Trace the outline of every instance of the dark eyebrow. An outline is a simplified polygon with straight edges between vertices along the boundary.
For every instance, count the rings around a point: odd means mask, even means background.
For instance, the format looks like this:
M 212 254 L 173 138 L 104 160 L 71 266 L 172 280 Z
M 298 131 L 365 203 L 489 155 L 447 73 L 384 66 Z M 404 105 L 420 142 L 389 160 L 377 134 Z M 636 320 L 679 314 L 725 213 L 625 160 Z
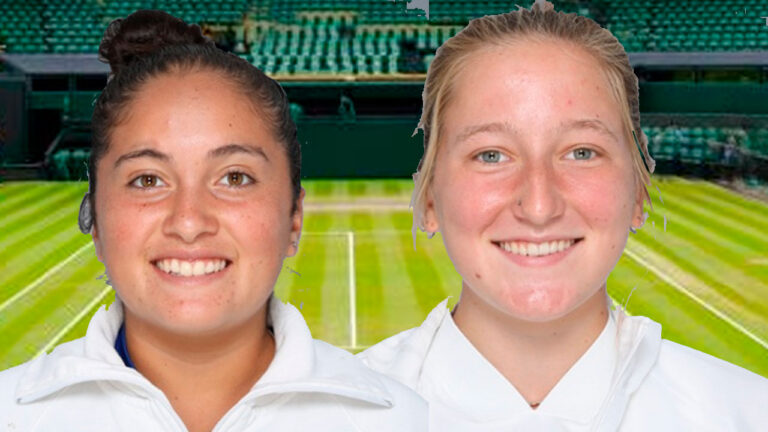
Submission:
M 116 169 L 123 163 L 129 160 L 144 157 L 148 157 L 160 160 L 164 162 L 167 162 L 171 160 L 171 157 L 165 154 L 155 150 L 151 149 L 140 149 L 122 155 L 116 160 L 114 165 L 114 169 Z
M 269 162 L 269 159 L 261 147 L 255 145 L 245 144 L 228 144 L 212 150 L 207 155 L 209 159 L 226 156 L 239 153 L 243 153 L 255 156 L 260 156 Z
M 562 123 L 559 127 L 559 132 L 564 132 L 575 129 L 590 129 L 609 137 L 617 142 L 618 140 L 617 136 L 601 121 L 597 119 L 579 119 Z
M 517 134 L 517 131 L 514 127 L 507 123 L 497 122 L 488 123 L 468 126 L 461 131 L 456 139 L 456 144 L 464 141 L 476 134 L 483 133 L 504 133 Z
M 209 159 L 217 158 L 239 153 L 243 153 L 255 156 L 262 156 L 267 162 L 269 159 L 260 147 L 254 145 L 232 144 L 228 144 L 212 150 L 208 152 L 207 157 Z M 119 157 L 114 164 L 114 168 L 117 169 L 119 165 L 129 160 L 144 157 L 150 157 L 165 162 L 171 161 L 172 157 L 155 149 L 141 149 L 124 154 Z

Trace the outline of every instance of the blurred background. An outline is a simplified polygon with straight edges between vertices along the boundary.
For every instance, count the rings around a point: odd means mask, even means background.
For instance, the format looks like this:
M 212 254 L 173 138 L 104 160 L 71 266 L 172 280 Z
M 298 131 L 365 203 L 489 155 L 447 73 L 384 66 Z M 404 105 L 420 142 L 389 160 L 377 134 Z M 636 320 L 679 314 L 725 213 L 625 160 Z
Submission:
M 82 336 L 94 311 L 114 298 L 89 237 L 77 229 L 77 210 L 87 187 L 86 166 L 90 148 L 90 118 L 94 100 L 107 81 L 108 66 L 97 60 L 98 45 L 108 22 L 139 9 L 160 9 L 201 26 L 217 45 L 251 62 L 282 83 L 291 101 L 303 152 L 303 184 L 307 190 L 305 226 L 298 256 L 287 260 L 276 289 L 278 296 L 302 309 L 314 336 L 356 352 L 396 332 L 418 325 L 438 302 L 449 296 L 453 305 L 462 286 L 438 236 L 429 240 L 422 233 L 412 240 L 410 204 L 411 180 L 423 150 L 421 133 L 413 135 L 420 113 L 423 82 L 436 48 L 473 18 L 517 9 L 512 1 L 391 0 L 0 0 L 0 367 L 14 366 L 67 340 Z M 560 1 L 554 1 L 556 10 L 588 16 L 612 32 L 625 47 L 640 82 L 641 121 L 657 166 L 652 193 L 654 206 L 646 226 L 631 237 L 624 255 L 607 283 L 610 296 L 631 313 L 649 316 L 663 325 L 664 337 L 717 356 L 768 377 L 768 44 L 768 3 L 764 0 L 690 0 Z

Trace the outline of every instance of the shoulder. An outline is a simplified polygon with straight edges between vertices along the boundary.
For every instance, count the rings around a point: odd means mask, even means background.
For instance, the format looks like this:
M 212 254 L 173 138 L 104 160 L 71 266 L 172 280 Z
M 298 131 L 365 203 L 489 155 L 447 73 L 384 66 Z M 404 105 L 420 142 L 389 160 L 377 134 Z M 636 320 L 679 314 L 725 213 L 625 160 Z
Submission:
M 634 402 L 647 407 L 641 411 L 652 412 L 665 411 L 676 417 L 679 422 L 683 419 L 691 425 L 696 424 L 707 430 L 754 431 L 768 423 L 768 379 L 729 363 L 704 353 L 664 339 L 655 364 L 633 398 Z
M 697 350 L 667 340 L 663 340 L 656 368 L 652 369 L 652 374 L 658 379 L 677 383 L 681 391 L 687 391 L 701 398 L 708 398 L 727 405 L 736 402 L 749 405 L 753 402 L 761 402 L 762 408 L 768 406 L 768 379 L 733 364 Z
M 18 389 L 20 383 L 32 364 L 39 361 L 39 359 L 35 359 L 12 368 L 0 372 L 0 431 L 26 430 L 27 426 L 25 422 L 30 421 L 30 416 L 23 413 L 22 410 L 26 410 L 25 406 L 19 403 L 18 396 Z
M 0 410 L 7 406 L 16 399 L 15 393 L 22 376 L 27 370 L 32 362 L 30 361 L 0 372 Z
M 428 414 L 426 402 L 412 390 L 397 381 L 369 368 L 357 357 L 346 351 L 316 339 L 314 343 L 317 361 L 315 374 L 324 377 L 342 380 L 379 397 L 381 401 L 385 401 L 389 409 L 381 409 L 385 406 L 372 409 L 362 409 L 358 404 L 342 403 L 348 414 L 362 430 L 413 431 L 426 431 Z
M 397 380 L 412 388 L 417 388 L 419 374 L 438 329 L 449 312 L 446 299 L 434 308 L 420 326 L 402 332 L 386 339 L 358 354 L 359 358 L 368 366 L 373 369 Z

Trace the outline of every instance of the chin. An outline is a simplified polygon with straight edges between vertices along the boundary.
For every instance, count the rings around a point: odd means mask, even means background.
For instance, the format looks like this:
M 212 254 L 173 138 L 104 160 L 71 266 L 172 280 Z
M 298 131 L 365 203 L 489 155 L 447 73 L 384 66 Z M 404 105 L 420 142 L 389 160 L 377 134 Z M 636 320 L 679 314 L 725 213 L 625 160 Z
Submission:
M 497 307 L 506 314 L 519 320 L 543 323 L 560 319 L 576 309 L 584 301 L 573 290 L 565 289 L 561 285 L 557 287 L 542 286 L 529 288 L 512 288 L 501 293 Z

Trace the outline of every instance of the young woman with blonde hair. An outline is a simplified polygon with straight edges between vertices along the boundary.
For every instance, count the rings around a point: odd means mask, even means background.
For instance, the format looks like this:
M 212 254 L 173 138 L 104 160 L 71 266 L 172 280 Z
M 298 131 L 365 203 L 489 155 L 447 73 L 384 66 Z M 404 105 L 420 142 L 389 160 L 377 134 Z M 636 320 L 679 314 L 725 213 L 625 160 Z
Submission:
M 440 232 L 448 253 L 463 281 L 460 300 L 452 312 L 441 302 L 421 325 L 384 341 L 361 354 L 367 364 L 411 386 L 429 401 L 431 426 L 440 431 L 560 430 L 565 431 L 760 430 L 768 424 L 768 380 L 728 363 L 661 338 L 661 326 L 650 319 L 611 310 L 605 282 L 621 256 L 630 231 L 642 226 L 653 164 L 640 123 L 637 79 L 618 40 L 589 18 L 556 12 L 550 3 L 537 1 L 531 8 L 477 19 L 439 48 L 426 77 L 420 126 L 424 132 L 425 152 L 417 173 L 413 198 L 414 226 L 429 233 Z

